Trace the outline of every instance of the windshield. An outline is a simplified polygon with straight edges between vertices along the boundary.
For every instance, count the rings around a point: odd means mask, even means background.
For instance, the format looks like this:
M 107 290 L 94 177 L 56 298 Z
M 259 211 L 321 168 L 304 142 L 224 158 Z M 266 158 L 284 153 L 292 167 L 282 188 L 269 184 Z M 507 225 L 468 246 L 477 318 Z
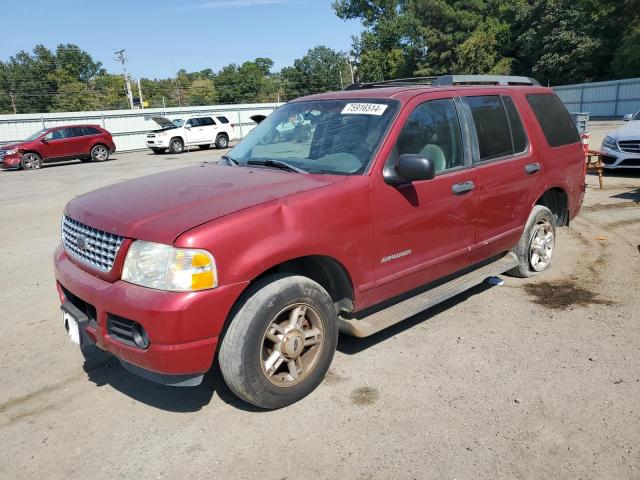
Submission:
M 32 141 L 36 139 L 47 131 L 47 129 L 42 129 L 36 132 L 26 138 L 25 141 Z
M 365 171 L 374 153 L 385 134 L 398 107 L 398 102 L 384 99 L 366 100 L 322 100 L 289 103 L 281 107 L 263 121 L 229 153 L 230 157 L 241 165 L 257 161 L 278 160 L 310 173 L 353 174 L 360 174 Z
M 172 122 L 175 126 L 176 127 L 181 127 L 184 123 L 184 121 L 180 119 L 175 119 L 177 120 L 172 120 Z M 165 128 L 173 128 L 169 126 L 168 126 Z

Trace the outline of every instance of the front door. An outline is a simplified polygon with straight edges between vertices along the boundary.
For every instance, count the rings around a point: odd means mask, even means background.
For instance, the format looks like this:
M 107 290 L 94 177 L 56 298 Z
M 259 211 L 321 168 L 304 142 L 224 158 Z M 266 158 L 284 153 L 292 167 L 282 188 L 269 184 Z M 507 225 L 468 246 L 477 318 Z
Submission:
M 459 101 L 447 96 L 451 92 L 442 92 L 443 98 L 433 99 L 433 94 L 418 97 L 406 108 L 411 112 L 397 138 L 387 162 L 395 162 L 398 156 L 404 154 L 417 154 L 427 157 L 436 165 L 436 178 L 397 187 L 386 184 L 380 172 L 372 174 L 372 205 L 374 224 L 376 282 L 374 297 L 382 298 L 399 294 L 469 266 L 475 241 L 475 213 L 477 201 L 476 172 L 472 167 L 467 132 L 462 123 L 462 111 Z
M 68 128 L 60 128 L 55 130 L 50 131 L 43 139 L 44 146 L 41 149 L 44 159 L 59 159 L 72 156 L 75 152 L 73 142 L 67 137 L 67 133 Z
M 202 123 L 200 118 L 192 118 L 187 121 L 185 125 L 185 129 L 186 143 L 192 145 L 205 143 L 207 139 L 206 130 Z

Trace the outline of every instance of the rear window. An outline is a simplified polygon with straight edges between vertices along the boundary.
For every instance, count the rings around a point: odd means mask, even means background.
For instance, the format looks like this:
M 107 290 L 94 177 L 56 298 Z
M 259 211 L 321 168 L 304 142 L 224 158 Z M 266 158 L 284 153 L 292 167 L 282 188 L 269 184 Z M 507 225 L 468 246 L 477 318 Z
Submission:
M 480 156 L 480 161 L 484 161 L 499 158 L 513 154 L 513 148 L 508 118 L 500 96 L 490 96 L 465 97 L 464 101 L 470 108 L 476 130 Z
M 539 123 L 550 146 L 555 147 L 572 144 L 580 142 L 580 138 L 577 130 L 568 112 L 558 97 L 553 94 L 528 94 L 527 99 Z

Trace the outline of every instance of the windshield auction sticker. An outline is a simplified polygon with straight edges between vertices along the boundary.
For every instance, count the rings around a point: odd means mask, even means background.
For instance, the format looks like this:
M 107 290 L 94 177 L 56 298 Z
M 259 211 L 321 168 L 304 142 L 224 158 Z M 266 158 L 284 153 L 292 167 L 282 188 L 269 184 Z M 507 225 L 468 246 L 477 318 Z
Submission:
M 385 111 L 389 105 L 382 104 L 368 103 L 348 103 L 344 108 L 341 113 L 344 114 L 349 114 L 372 115 L 381 116 Z

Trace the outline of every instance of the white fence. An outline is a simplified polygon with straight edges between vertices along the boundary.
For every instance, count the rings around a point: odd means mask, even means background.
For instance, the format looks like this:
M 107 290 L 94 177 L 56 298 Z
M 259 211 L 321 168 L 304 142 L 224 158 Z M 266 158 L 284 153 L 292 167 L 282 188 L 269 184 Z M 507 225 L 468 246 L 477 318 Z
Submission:
M 155 115 L 163 115 L 172 120 L 177 119 L 183 119 L 189 116 L 209 114 L 225 115 L 234 126 L 235 139 L 243 138 L 256 124 L 249 118 L 257 114 L 268 115 L 280 105 L 276 103 L 267 104 L 254 104 L 166 108 L 162 108 L 138 110 L 123 110 L 34 114 L 0 115 L 0 144 L 7 143 L 23 139 L 43 128 L 74 124 L 97 124 L 109 131 L 113 136 L 117 151 L 132 151 L 146 148 L 145 139 L 145 133 L 160 128 L 149 116 Z

